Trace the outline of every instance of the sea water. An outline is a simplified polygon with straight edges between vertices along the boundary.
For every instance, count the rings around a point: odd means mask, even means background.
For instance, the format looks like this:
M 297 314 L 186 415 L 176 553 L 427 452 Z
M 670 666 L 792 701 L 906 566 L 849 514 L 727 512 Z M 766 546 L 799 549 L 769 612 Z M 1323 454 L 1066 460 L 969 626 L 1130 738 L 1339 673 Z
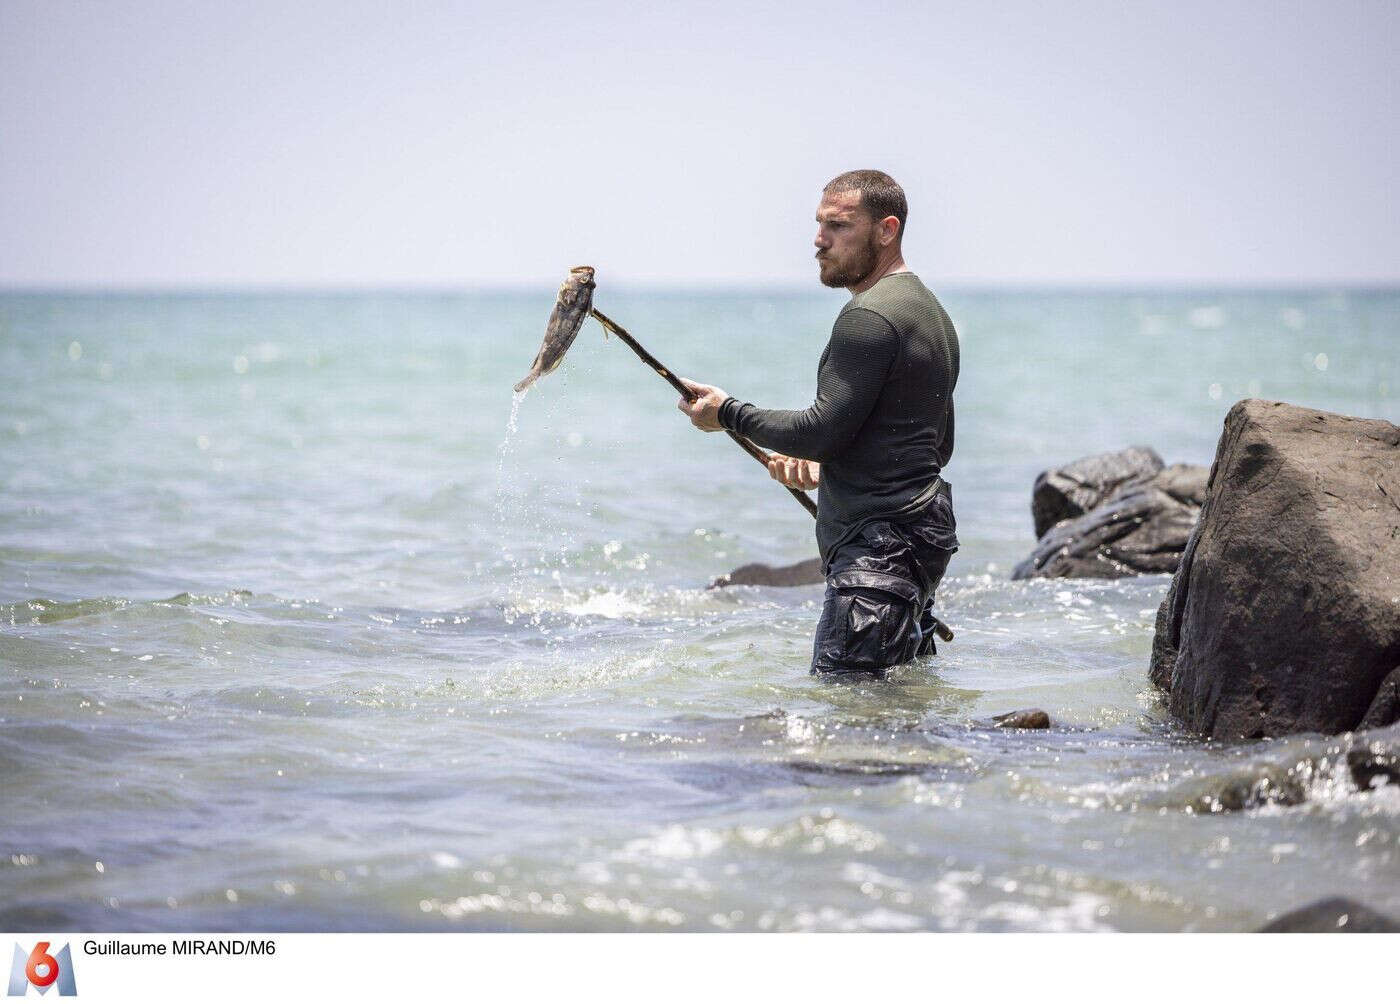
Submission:
M 706 589 L 712 579 L 745 562 L 789 563 L 814 554 L 812 519 L 724 436 L 697 433 L 675 409 L 675 392 L 590 322 L 558 371 L 512 399 L 539 343 L 554 291 L 487 294 L 3 294 L 0 317 L 0 928 L 117 930 L 1246 930 L 1322 896 L 1346 895 L 1400 917 L 1400 790 L 1358 791 L 1340 770 L 1317 770 L 1303 803 L 1214 813 L 1201 799 L 1222 777 L 1333 750 L 1320 736 L 1241 744 L 1204 743 L 1176 728 L 1146 676 L 1155 614 L 1170 578 L 1010 582 L 1010 568 L 1033 548 L 1029 492 L 1038 471 L 1095 452 L 1149 444 L 1168 462 L 1209 463 L 1229 405 L 1251 395 L 1400 422 L 1400 291 L 1348 289 L 1112 291 L 945 290 L 927 276 L 957 324 L 963 349 L 952 482 L 961 541 L 938 602 L 957 639 L 880 683 L 832 684 L 806 675 L 822 587 Z M 601 290 L 598 303 L 671 368 L 768 407 L 804 407 L 840 294 L 789 290 L 650 293 Z M 1047 732 L 998 732 L 989 717 L 1035 705 L 1054 719 Z

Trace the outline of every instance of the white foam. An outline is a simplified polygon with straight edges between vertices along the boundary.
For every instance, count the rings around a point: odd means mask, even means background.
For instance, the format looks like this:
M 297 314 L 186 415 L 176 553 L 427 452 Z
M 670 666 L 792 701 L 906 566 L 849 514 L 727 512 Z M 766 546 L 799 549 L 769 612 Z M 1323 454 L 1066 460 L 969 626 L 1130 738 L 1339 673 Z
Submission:
M 706 857 L 721 848 L 725 842 L 724 836 L 717 832 L 703 828 L 687 828 L 676 823 L 651 836 L 631 841 L 623 848 L 621 855 L 624 859 L 645 861 L 650 858 L 663 858 L 673 860 Z
M 611 619 L 615 619 L 639 616 L 647 611 L 644 605 L 629 598 L 623 593 L 611 591 L 593 594 L 578 602 L 567 604 L 563 609 L 568 613 L 575 616 L 596 616 Z

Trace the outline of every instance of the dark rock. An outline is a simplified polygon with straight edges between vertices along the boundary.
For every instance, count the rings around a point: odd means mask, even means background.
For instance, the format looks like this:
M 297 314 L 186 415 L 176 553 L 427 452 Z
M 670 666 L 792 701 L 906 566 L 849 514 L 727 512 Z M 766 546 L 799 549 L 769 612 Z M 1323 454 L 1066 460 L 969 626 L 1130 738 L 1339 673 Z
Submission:
M 1023 709 L 994 716 L 992 720 L 997 728 L 1013 729 L 1048 729 L 1051 723 L 1048 713 L 1040 709 Z
M 1176 501 L 1199 509 L 1205 502 L 1208 486 L 1209 468 L 1201 465 L 1179 463 L 1168 466 L 1150 479 L 1151 485 L 1167 493 Z
M 1382 727 L 1400 721 L 1400 666 L 1388 674 L 1379 687 L 1358 728 L 1366 729 Z
M 1314 736 L 1288 741 L 1262 749 L 1260 757 L 1248 764 L 1217 773 L 1187 772 L 1188 778 L 1171 789 L 1163 805 L 1201 814 L 1241 811 L 1268 805 L 1292 806 L 1304 803 L 1319 789 L 1330 795 L 1342 789 L 1338 783 L 1349 780 L 1363 793 L 1388 784 L 1400 784 L 1400 723 L 1385 728 L 1331 738 Z
M 1035 577 L 1058 578 L 1112 578 L 1174 571 L 1200 512 L 1194 504 L 1183 503 L 1151 481 L 1129 488 L 1083 516 L 1056 524 L 1042 537 L 1032 554 L 1013 570 L 1013 580 Z
M 1208 498 L 1157 618 L 1151 665 L 1151 680 L 1169 693 L 1170 711 L 1192 729 L 1217 738 L 1249 738 L 1310 731 L 1332 734 L 1377 725 L 1397 711 L 1391 674 L 1400 664 L 1400 469 L 1400 428 L 1385 421 L 1347 417 L 1275 402 L 1248 400 L 1236 404 L 1227 415 L 1210 478 Z
M 1400 785 L 1400 756 L 1392 752 L 1375 752 L 1363 749 L 1355 749 L 1348 752 L 1346 762 L 1352 781 L 1363 791 L 1372 789 L 1382 784 L 1391 784 Z
M 1084 515 L 1124 488 L 1150 479 L 1165 467 L 1162 459 L 1151 447 L 1130 447 L 1124 450 L 1081 458 L 1063 467 L 1044 471 L 1037 478 L 1033 487 L 1031 508 L 1036 536 L 1041 537 L 1054 524 Z
M 1187 805 L 1191 811 L 1205 814 L 1240 811 L 1271 804 L 1289 806 L 1302 804 L 1308 796 L 1303 781 L 1310 773 L 1311 764 L 1303 763 L 1302 768 L 1271 765 L 1238 771 L 1226 776 L 1211 778 L 1206 781 L 1206 789 L 1188 800 Z
M 1400 785 L 1400 725 L 1392 725 L 1384 729 L 1365 732 L 1353 737 L 1353 743 L 1347 751 L 1345 760 L 1351 779 L 1360 790 L 1366 791 L 1385 784 Z
M 1363 793 L 1388 784 L 1400 784 L 1400 724 L 1364 732 L 1349 732 L 1342 737 L 1301 739 L 1272 752 L 1265 752 L 1266 758 L 1222 774 L 1194 777 L 1174 790 L 1169 802 L 1196 812 L 1235 812 L 1267 805 L 1301 805 L 1319 785 L 1331 793 L 1338 790 L 1336 781 L 1349 780 Z
M 820 558 L 812 558 L 787 566 L 772 566 L 761 563 L 746 564 L 714 580 L 708 588 L 719 588 L 736 585 L 754 585 L 787 587 L 820 583 L 824 581 Z
M 1208 469 L 1198 465 L 1176 464 L 1165 468 L 1155 452 L 1143 446 L 1119 452 L 1086 458 L 1060 469 L 1044 472 L 1034 487 L 1032 507 L 1040 540 L 1030 556 L 1014 568 L 1012 578 L 1114 578 L 1175 571 L 1205 499 Z M 1044 520 L 1062 513 L 1070 514 L 1043 529 Z
M 1400 931 L 1400 925 L 1390 918 L 1354 901 L 1338 897 L 1321 900 L 1282 915 L 1259 929 L 1259 933 L 1392 933 Z

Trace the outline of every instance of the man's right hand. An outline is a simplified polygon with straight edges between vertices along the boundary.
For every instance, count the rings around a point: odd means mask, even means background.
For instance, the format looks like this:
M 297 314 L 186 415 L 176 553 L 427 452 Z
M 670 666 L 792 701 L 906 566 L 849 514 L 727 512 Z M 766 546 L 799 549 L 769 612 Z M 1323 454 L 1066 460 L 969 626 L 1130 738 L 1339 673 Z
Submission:
M 770 456 L 768 467 L 771 477 L 788 487 L 804 490 L 818 488 L 820 473 L 820 466 L 818 462 L 796 458 L 775 453 Z
M 676 407 L 690 418 L 693 424 L 702 431 L 713 432 L 722 430 L 718 415 L 721 407 L 730 395 L 719 388 L 680 378 L 683 385 L 696 396 L 694 401 L 681 397 Z

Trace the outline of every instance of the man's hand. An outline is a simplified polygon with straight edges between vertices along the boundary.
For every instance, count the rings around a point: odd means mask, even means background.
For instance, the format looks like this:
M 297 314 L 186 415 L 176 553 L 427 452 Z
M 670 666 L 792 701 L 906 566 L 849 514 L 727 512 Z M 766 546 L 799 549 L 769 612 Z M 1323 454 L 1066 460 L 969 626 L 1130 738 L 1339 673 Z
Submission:
M 718 416 L 719 408 L 729 396 L 726 392 L 716 387 L 695 382 L 681 378 L 681 382 L 698 397 L 692 402 L 688 402 L 683 396 L 678 403 L 678 409 L 687 415 L 695 426 L 703 431 L 714 432 L 722 429 Z
M 818 462 L 796 458 L 774 453 L 768 463 L 769 474 L 776 480 L 788 487 L 804 490 L 818 488 L 820 473 L 820 466 Z

